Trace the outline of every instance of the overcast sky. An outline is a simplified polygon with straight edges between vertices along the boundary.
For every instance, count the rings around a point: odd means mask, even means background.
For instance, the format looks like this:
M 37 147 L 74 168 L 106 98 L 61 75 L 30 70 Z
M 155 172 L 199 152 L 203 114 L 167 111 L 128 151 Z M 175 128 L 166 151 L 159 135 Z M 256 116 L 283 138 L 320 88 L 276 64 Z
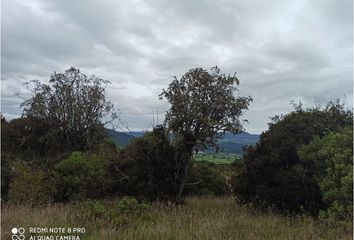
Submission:
M 23 88 L 23 82 L 33 79 L 47 80 L 54 71 L 63 72 L 71 66 L 79 67 L 83 73 L 96 75 L 112 82 L 108 90 L 108 97 L 121 111 L 121 118 L 128 122 L 130 129 L 146 129 L 151 125 L 153 108 L 159 112 L 160 123 L 168 106 L 165 102 L 158 100 L 158 94 L 170 83 L 174 76 L 179 77 L 191 68 L 200 67 L 208 69 L 216 65 L 225 73 L 237 73 L 240 81 L 239 94 L 243 96 L 251 95 L 254 100 L 245 116 L 250 122 L 244 126 L 248 132 L 259 133 L 267 129 L 268 118 L 276 114 L 287 113 L 292 109 L 290 100 L 301 100 L 305 106 L 321 105 L 340 96 L 351 108 L 353 99 L 352 79 L 353 75 L 353 12 L 352 0 L 274 0 L 270 1 L 258 0 L 237 1 L 233 0 L 194 0 L 165 1 L 161 0 L 121 1 L 73 0 L 4 0 L 2 2 L 1 55 L 2 111 L 6 117 L 15 117 L 21 113 L 19 105 L 22 100 L 13 95 L 18 91 L 25 97 L 29 95 Z

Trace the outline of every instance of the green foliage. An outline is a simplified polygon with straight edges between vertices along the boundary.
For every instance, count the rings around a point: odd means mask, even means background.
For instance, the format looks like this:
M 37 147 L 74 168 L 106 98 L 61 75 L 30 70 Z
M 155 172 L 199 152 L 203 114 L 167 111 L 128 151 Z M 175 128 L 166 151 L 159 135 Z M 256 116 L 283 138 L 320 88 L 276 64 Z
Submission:
M 60 162 L 54 168 L 53 181 L 56 189 L 55 200 L 60 201 L 79 200 L 89 198 L 101 198 L 105 196 L 110 188 L 111 183 L 107 173 L 107 162 L 96 154 L 80 152 L 73 152 L 68 158 Z
M 238 161 L 241 157 L 242 156 L 236 153 L 212 153 L 214 154 L 206 153 L 198 153 L 195 160 L 203 162 L 204 161 L 216 164 L 233 164 L 234 161 Z
M 177 146 L 176 158 L 178 165 L 176 169 L 176 174 L 179 184 L 178 199 L 182 196 L 188 175 L 191 159 L 194 151 L 203 150 L 209 147 L 217 148 L 218 139 L 226 132 L 237 133 L 242 130 L 242 123 L 240 117 L 248 107 L 253 98 L 249 97 L 236 97 L 234 93 L 238 90 L 237 87 L 239 81 L 235 75 L 232 76 L 222 73 L 218 67 L 213 67 L 210 72 L 200 68 L 191 69 L 178 80 L 176 77 L 160 95 L 160 99 L 165 98 L 172 105 L 165 117 L 165 124 L 175 137 L 180 138 L 179 144 Z
M 140 214 L 141 212 L 148 208 L 148 205 L 144 203 L 139 203 L 135 198 L 131 197 L 124 196 L 117 204 L 115 208 L 115 210 L 119 213 L 127 214 L 136 215 Z
M 84 202 L 85 220 L 89 219 L 94 220 L 100 219 L 102 221 L 109 221 L 113 223 L 117 226 L 124 226 L 137 220 L 137 218 L 144 217 L 144 213 L 149 209 L 149 205 L 145 203 L 139 203 L 136 199 L 132 197 L 125 196 L 120 199 L 113 202 L 105 201 L 91 200 Z
M 14 158 L 12 155 L 1 152 L 1 199 L 3 200 L 7 200 L 10 181 L 12 176 L 11 163 L 11 162 Z
M 192 167 L 191 171 L 186 187 L 186 193 L 190 195 L 225 195 L 228 191 L 225 178 L 222 173 L 223 169 L 219 166 L 211 163 L 205 162 L 195 162 Z
M 236 76 L 232 76 L 221 73 L 219 67 L 213 67 L 210 72 L 200 68 L 191 69 L 179 80 L 175 78 L 166 90 L 164 89 L 160 95 L 161 99 L 165 97 L 172 106 L 165 116 L 165 122 L 170 130 L 177 134 L 182 135 L 185 141 L 191 141 L 195 147 L 201 148 L 209 145 L 213 146 L 218 138 L 221 137 L 221 133 L 228 132 L 237 133 L 243 128 L 239 118 L 247 108 L 252 98 L 250 97 L 235 97 L 234 92 L 238 90 L 237 87 L 239 81 Z
M 72 67 L 63 73 L 54 73 L 50 78 L 49 83 L 42 83 L 38 81 L 32 81 L 27 83 L 27 89 L 31 91 L 32 96 L 20 105 L 24 108 L 23 115 L 23 119 L 27 119 L 21 131 L 27 131 L 31 139 L 37 139 L 41 144 L 37 147 L 46 154 L 53 155 L 64 151 L 69 152 L 77 150 L 86 150 L 90 149 L 103 140 L 105 134 L 102 121 L 109 119 L 108 124 L 118 117 L 113 108 L 113 104 L 106 100 L 105 88 L 109 82 L 94 76 L 88 77 L 77 69 Z M 46 126 L 42 127 L 39 124 Z
M 100 201 L 96 200 L 88 200 L 82 204 L 84 204 L 84 207 L 87 214 L 87 217 L 93 219 L 101 218 L 105 218 L 109 216 L 110 215 L 107 209 L 104 204 Z
M 352 129 L 348 128 L 338 133 L 332 133 L 321 139 L 319 138 L 314 139 L 311 143 L 303 147 L 299 150 L 299 154 L 302 161 L 307 163 L 308 166 L 310 162 L 316 167 L 314 177 L 315 181 L 317 181 L 320 187 L 322 195 L 322 199 L 326 205 L 326 209 L 321 212 L 321 217 L 331 225 L 341 226 L 349 229 L 352 227 L 353 209 L 352 203 L 353 199 L 353 147 L 353 134 Z
M 278 116 L 273 118 L 273 122 L 269 124 L 269 130 L 261 134 L 259 142 L 254 146 L 248 147 L 244 155 L 244 166 L 241 173 L 236 176 L 234 190 L 236 198 L 242 202 L 253 203 L 257 206 L 268 208 L 274 208 L 281 212 L 298 213 L 304 211 L 313 215 L 317 215 L 320 209 L 324 207 L 322 202 L 321 189 L 313 176 L 316 171 L 316 167 L 313 163 L 306 161 L 300 161 L 299 156 L 297 151 L 300 146 L 307 144 L 316 136 L 322 137 L 331 132 L 339 131 L 347 126 L 351 126 L 352 122 L 352 112 L 344 110 L 344 108 L 338 101 L 329 103 L 324 109 L 316 108 L 303 110 L 300 105 L 292 112 L 284 116 Z
M 98 217 L 90 216 L 90 209 L 82 203 L 68 204 L 51 204 L 36 209 L 26 206 L 17 206 L 6 203 L 2 205 L 2 239 L 11 239 L 11 231 L 4 231 L 10 229 L 18 223 L 27 228 L 33 226 L 35 222 L 37 226 L 75 226 L 79 223 L 80 227 L 86 228 L 86 232 L 81 239 L 99 240 L 158 240 L 162 239 L 177 240 L 223 240 L 227 239 L 252 240 L 266 239 L 271 240 L 298 240 L 302 239 L 311 240 L 348 240 L 352 239 L 352 233 L 344 231 L 333 226 L 329 227 L 310 217 L 301 215 L 296 217 L 283 216 L 269 212 L 256 212 L 237 204 L 229 197 L 206 197 L 194 197 L 186 199 L 187 204 L 172 208 L 168 206 L 156 203 L 151 205 L 137 215 L 126 214 L 124 221 L 115 221 L 107 215 Z M 105 212 L 112 212 L 119 200 L 105 200 L 99 201 L 99 206 L 103 206 Z
M 1 144 L 2 146 L 2 152 L 20 157 L 21 159 L 38 161 L 51 152 L 50 142 L 48 140 L 46 136 L 50 127 L 46 121 L 40 119 L 32 118 L 17 118 L 19 119 L 14 119 L 9 122 L 3 121 L 1 122 L 2 134 L 1 132 L 2 140 Z
M 119 153 L 119 160 L 111 167 L 113 170 L 113 179 L 115 180 L 116 184 L 115 188 L 118 193 L 130 195 L 137 197 L 139 199 L 144 199 L 149 201 L 160 200 L 173 200 L 177 193 L 174 173 L 175 169 L 175 148 L 171 145 L 164 129 L 162 128 L 155 128 L 153 132 L 147 134 L 143 137 L 135 139 L 123 149 Z
M 51 199 L 51 191 L 50 186 L 47 185 L 47 180 L 44 172 L 38 169 L 31 168 L 26 162 L 16 161 L 12 163 L 13 174 L 12 175 L 12 179 L 9 185 L 9 190 L 8 197 L 9 201 L 17 203 L 22 203 L 34 205 L 41 204 L 47 202 Z

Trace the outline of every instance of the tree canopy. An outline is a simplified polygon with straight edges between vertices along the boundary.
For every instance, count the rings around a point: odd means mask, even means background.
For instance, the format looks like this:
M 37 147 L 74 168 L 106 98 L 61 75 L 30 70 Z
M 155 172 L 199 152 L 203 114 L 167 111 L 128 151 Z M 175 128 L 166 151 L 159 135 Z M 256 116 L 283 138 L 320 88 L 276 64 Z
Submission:
M 181 197 L 184 189 L 193 152 L 210 147 L 217 147 L 218 139 L 226 132 L 239 133 L 243 128 L 243 123 L 240 117 L 248 107 L 253 98 L 249 97 L 241 97 L 234 95 L 238 90 L 239 81 L 234 73 L 233 76 L 222 73 L 218 67 L 213 67 L 210 72 L 201 68 L 191 69 L 178 80 L 176 77 L 170 84 L 160 95 L 161 99 L 166 98 L 171 105 L 170 109 L 166 114 L 164 123 L 167 128 L 179 141 L 176 153 L 176 158 L 179 164 L 176 170 L 177 179 L 180 181 L 179 197 Z
M 199 149 L 208 146 L 215 146 L 219 137 L 226 132 L 239 133 L 243 128 L 242 121 L 240 117 L 248 107 L 253 98 L 249 97 L 240 97 L 234 95 L 238 90 L 239 81 L 235 73 L 233 76 L 222 73 L 218 67 L 213 67 L 210 72 L 200 68 L 191 69 L 179 79 L 175 78 L 168 87 L 160 94 L 160 98 L 166 98 L 171 106 L 165 117 L 165 123 L 171 132 L 181 135 L 187 143 Z
M 36 121 L 42 121 L 46 126 L 46 133 L 36 137 L 46 144 L 46 148 L 61 151 L 83 150 L 88 149 L 97 144 L 103 139 L 104 135 L 103 126 L 114 121 L 118 116 L 114 109 L 113 104 L 106 100 L 106 94 L 105 90 L 109 82 L 95 76 L 89 77 L 81 73 L 79 69 L 72 67 L 63 73 L 54 73 L 47 84 L 36 80 L 28 82 L 26 87 L 31 91 L 32 96 L 22 103 L 23 111 L 23 118 L 31 119 L 31 122 Z

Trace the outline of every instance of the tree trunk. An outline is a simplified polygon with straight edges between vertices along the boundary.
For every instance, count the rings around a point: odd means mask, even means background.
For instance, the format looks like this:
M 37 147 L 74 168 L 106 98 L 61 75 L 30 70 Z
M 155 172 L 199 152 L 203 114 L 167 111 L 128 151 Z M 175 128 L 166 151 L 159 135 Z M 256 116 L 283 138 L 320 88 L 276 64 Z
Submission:
M 187 163 L 184 167 L 182 175 L 181 183 L 179 189 L 178 195 L 177 198 L 177 202 L 179 203 L 183 203 L 183 200 L 182 195 L 186 184 L 187 178 L 189 167 L 189 163 Z
M 193 151 L 193 147 L 192 145 L 188 145 L 186 148 L 182 149 L 182 152 L 180 156 L 182 158 L 181 161 L 182 169 L 180 177 L 180 184 L 178 193 L 177 198 L 177 203 L 183 203 L 184 201 L 183 197 L 182 197 L 184 189 L 186 185 L 188 174 L 190 162 L 192 158 Z

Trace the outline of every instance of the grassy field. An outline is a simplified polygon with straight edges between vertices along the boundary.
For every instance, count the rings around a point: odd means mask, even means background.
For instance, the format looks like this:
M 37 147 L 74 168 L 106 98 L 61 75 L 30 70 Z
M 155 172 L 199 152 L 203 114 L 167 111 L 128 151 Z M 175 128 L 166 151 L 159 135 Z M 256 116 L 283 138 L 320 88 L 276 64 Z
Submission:
M 188 198 L 186 205 L 176 208 L 156 204 L 142 208 L 138 211 L 124 211 L 115 220 L 104 215 L 104 210 L 98 206 L 94 212 L 87 208 L 87 204 L 49 205 L 39 208 L 33 208 L 26 206 L 18 206 L 6 204 L 2 206 L 2 239 L 10 239 L 11 228 L 15 226 L 30 227 L 86 227 L 86 233 L 79 239 L 100 239 L 104 240 L 117 239 L 190 239 L 197 240 L 218 239 L 222 240 L 231 239 L 243 239 L 247 240 L 268 239 L 351 239 L 351 234 L 324 226 L 310 218 L 306 217 L 289 218 L 271 213 L 257 213 L 236 204 L 234 200 L 229 197 L 197 198 Z M 116 204 L 111 201 L 106 204 Z M 115 209 L 109 206 L 110 209 Z
M 236 153 L 217 153 L 211 154 L 199 153 L 197 156 L 196 161 L 205 161 L 217 164 L 230 164 L 237 159 L 241 157 L 241 155 Z

